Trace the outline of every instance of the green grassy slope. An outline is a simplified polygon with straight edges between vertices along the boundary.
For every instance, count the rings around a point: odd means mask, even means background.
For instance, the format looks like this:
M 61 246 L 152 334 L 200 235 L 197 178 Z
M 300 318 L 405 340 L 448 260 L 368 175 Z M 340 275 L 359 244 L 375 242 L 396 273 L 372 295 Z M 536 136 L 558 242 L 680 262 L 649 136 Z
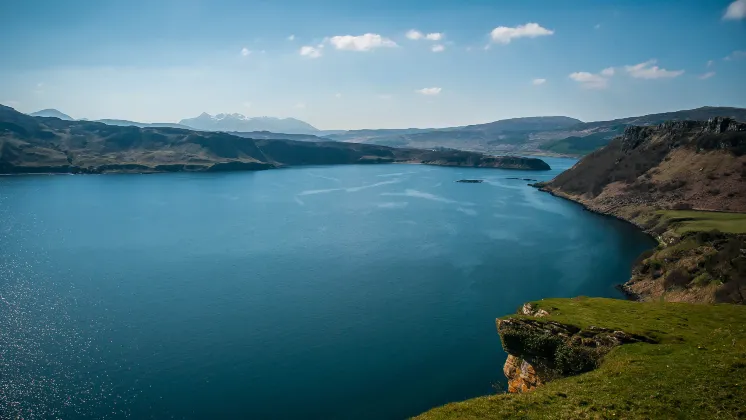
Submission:
M 416 418 L 423 419 L 629 419 L 671 418 L 686 419 L 734 419 L 746 417 L 746 307 L 735 305 L 699 305 L 679 303 L 642 303 L 602 298 L 576 298 L 572 299 L 549 299 L 535 302 L 533 306 L 550 311 L 551 315 L 541 321 L 554 321 L 583 328 L 591 326 L 611 328 L 655 338 L 659 344 L 636 343 L 619 346 L 606 355 L 598 369 L 587 373 L 550 382 L 530 393 L 493 395 L 450 404 L 429 411 Z
M 663 210 L 656 212 L 662 215 L 662 219 L 666 221 L 669 227 L 679 234 L 687 232 L 708 231 L 715 229 L 725 233 L 733 233 L 735 234 L 746 233 L 746 213 L 709 212 L 705 211 L 673 210 Z

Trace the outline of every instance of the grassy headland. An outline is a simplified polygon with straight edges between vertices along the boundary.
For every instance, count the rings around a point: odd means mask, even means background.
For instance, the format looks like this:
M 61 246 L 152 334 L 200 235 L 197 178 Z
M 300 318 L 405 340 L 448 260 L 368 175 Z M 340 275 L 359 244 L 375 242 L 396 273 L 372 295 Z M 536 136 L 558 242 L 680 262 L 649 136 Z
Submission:
M 585 330 L 592 326 L 650 337 L 658 343 L 624 344 L 613 348 L 602 359 L 597 369 L 580 375 L 554 380 L 529 393 L 493 395 L 445 405 L 423 414 L 418 419 L 647 419 L 655 418 L 720 419 L 738 419 L 746 415 L 746 307 L 738 305 L 704 305 L 654 302 L 642 303 L 621 300 L 594 298 L 548 299 L 532 303 L 535 307 L 549 312 L 548 316 L 536 320 L 543 322 L 555 322 Z M 513 315 L 502 319 L 526 319 L 524 315 Z

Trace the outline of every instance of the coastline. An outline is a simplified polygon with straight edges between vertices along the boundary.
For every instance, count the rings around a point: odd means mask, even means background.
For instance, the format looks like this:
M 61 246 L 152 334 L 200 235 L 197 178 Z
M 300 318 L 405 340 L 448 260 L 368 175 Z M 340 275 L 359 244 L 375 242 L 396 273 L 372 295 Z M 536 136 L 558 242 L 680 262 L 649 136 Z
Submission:
M 623 222 L 632 226 L 659 244 L 661 243 L 659 238 L 636 223 L 632 221 L 616 215 L 591 208 L 586 204 L 578 200 L 572 198 L 564 194 L 557 193 L 551 189 L 539 183 L 529 185 L 543 192 L 548 193 L 553 196 L 576 204 L 582 207 L 583 210 L 605 217 L 609 217 Z M 629 286 L 629 281 L 624 283 L 615 285 L 614 287 L 625 296 L 627 300 L 638 302 L 644 301 L 643 297 L 639 294 L 633 291 Z

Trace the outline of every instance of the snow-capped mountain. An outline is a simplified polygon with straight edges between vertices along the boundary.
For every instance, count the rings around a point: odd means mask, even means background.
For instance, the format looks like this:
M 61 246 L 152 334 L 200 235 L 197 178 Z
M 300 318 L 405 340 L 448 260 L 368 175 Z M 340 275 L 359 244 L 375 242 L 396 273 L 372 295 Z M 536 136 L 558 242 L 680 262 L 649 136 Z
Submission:
M 178 123 L 198 130 L 211 131 L 239 132 L 260 131 L 268 131 L 276 133 L 297 134 L 313 134 L 318 132 L 319 130 L 307 123 L 298 119 L 290 118 L 258 117 L 247 117 L 241 114 L 236 113 L 230 114 L 221 113 L 214 116 L 203 112 L 199 117 L 183 119 Z

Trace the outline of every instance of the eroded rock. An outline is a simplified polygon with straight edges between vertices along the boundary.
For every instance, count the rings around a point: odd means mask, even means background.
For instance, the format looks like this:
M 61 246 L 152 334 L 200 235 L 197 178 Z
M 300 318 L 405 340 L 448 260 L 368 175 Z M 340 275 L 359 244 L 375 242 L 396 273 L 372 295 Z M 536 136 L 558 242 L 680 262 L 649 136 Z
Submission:
M 519 318 L 497 319 L 497 328 L 501 337 L 503 348 L 509 355 L 503 370 L 508 380 L 508 391 L 513 393 L 528 392 L 545 383 L 558 378 L 579 374 L 595 369 L 605 354 L 618 345 L 640 342 L 654 343 L 655 341 L 647 337 L 607 328 L 591 326 L 584 329 L 571 325 L 546 320 Z M 519 310 L 519 314 L 540 318 L 547 317 L 550 313 L 542 309 L 536 309 L 530 304 L 526 304 Z

